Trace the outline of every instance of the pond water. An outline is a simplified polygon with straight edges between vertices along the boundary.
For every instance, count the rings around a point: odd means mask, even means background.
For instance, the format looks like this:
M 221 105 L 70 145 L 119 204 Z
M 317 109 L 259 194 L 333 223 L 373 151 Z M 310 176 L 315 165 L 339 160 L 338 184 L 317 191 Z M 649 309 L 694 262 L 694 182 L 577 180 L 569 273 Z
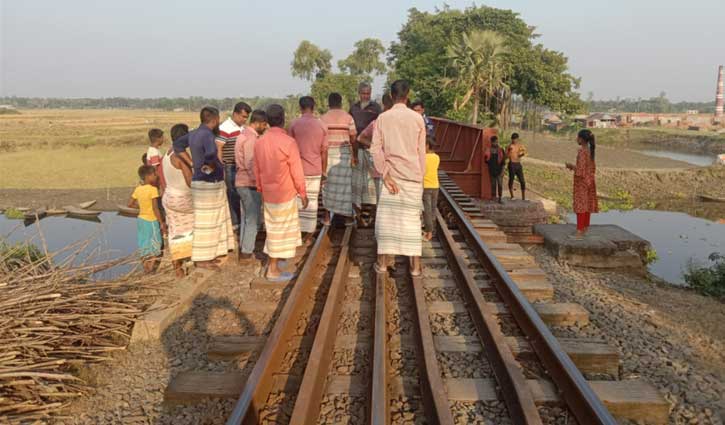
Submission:
M 136 222 L 134 218 L 123 217 L 111 212 L 104 212 L 98 217 L 98 221 L 90 221 L 60 216 L 51 216 L 26 226 L 22 220 L 11 220 L 0 214 L 0 237 L 4 238 L 11 242 L 29 241 L 42 249 L 43 243 L 40 234 L 45 241 L 49 252 L 55 252 L 76 242 L 92 239 L 91 243 L 83 251 L 78 260 L 83 261 L 88 257 L 90 263 L 97 263 L 127 256 L 135 252 L 137 248 L 136 237 Z M 133 265 L 124 265 L 96 274 L 95 278 L 106 279 L 126 273 L 132 269 Z M 56 262 L 64 258 L 56 258 Z M 39 226 L 42 231 L 39 235 Z
M 684 284 L 683 273 L 689 261 L 707 263 L 707 257 L 714 252 L 725 253 L 725 225 L 704 219 L 693 217 L 685 213 L 647 210 L 633 210 L 631 211 L 609 211 L 592 215 L 591 224 L 615 224 L 650 242 L 658 255 L 658 260 L 650 265 L 650 271 L 655 275 L 671 283 L 680 285 Z M 575 215 L 569 213 L 568 220 L 573 223 L 577 222 Z
M 637 152 L 650 156 L 672 159 L 688 163 L 693 165 L 706 167 L 712 165 L 715 161 L 715 157 L 707 155 L 686 153 L 664 150 L 637 150 Z

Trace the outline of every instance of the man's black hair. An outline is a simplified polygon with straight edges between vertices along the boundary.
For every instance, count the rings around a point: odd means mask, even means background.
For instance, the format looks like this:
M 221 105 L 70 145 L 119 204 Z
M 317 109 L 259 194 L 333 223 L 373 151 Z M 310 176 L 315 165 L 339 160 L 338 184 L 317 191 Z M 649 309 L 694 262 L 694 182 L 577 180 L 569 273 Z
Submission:
M 519 135 L 518 133 L 514 133 L 511 135 L 511 139 L 514 140 L 519 139 Z
M 285 113 L 284 109 L 281 105 L 277 104 L 271 104 L 267 109 L 266 113 L 267 117 L 267 121 L 270 127 L 283 127 L 285 122 Z
M 206 106 L 201 109 L 200 114 L 200 121 L 202 124 L 206 124 L 210 122 L 215 118 L 219 118 L 219 111 L 216 107 L 210 106 Z
M 164 133 L 161 129 L 155 128 L 153 128 L 148 131 L 148 137 L 150 141 L 152 141 L 163 137 Z
M 418 100 L 411 103 L 410 108 L 413 109 L 417 106 L 419 106 L 423 108 L 425 108 L 425 107 L 422 101 Z
M 170 132 L 172 140 L 172 142 L 189 133 L 189 129 L 188 125 L 182 123 L 178 123 L 171 127 Z
M 267 113 L 263 110 L 257 109 L 252 112 L 250 118 L 250 123 L 263 122 L 267 122 Z
M 498 137 L 496 136 L 492 136 L 490 140 L 492 142 L 490 143 L 498 142 Z
M 392 97 L 389 93 L 386 93 L 382 96 L 382 100 L 383 106 L 386 110 L 391 108 L 392 107 L 394 103 Z
M 342 106 L 342 97 L 339 93 L 333 92 L 328 97 L 328 104 L 330 108 L 341 108 Z
M 310 110 L 314 109 L 315 105 L 315 101 L 313 97 L 309 96 L 304 96 L 299 99 L 299 105 L 302 110 Z
M 238 114 L 242 112 L 243 111 L 247 112 L 248 115 L 252 112 L 252 108 L 247 103 L 243 102 L 239 102 L 234 105 L 233 112 Z
M 139 167 L 138 171 L 138 175 L 141 180 L 141 181 L 145 181 L 145 177 L 152 174 L 156 172 L 156 170 L 154 166 L 148 165 L 143 165 Z
M 396 102 L 406 98 L 408 96 L 410 88 L 409 83 L 405 80 L 397 80 L 391 84 L 391 95 Z

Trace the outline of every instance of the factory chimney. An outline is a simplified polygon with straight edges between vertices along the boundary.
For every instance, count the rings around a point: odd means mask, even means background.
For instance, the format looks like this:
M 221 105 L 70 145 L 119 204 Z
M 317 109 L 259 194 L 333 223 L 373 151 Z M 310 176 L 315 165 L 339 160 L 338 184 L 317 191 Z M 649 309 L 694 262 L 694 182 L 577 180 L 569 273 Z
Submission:
M 719 66 L 717 89 L 716 98 L 715 120 L 718 121 L 722 119 L 724 111 L 724 83 L 723 78 L 724 70 L 722 65 Z

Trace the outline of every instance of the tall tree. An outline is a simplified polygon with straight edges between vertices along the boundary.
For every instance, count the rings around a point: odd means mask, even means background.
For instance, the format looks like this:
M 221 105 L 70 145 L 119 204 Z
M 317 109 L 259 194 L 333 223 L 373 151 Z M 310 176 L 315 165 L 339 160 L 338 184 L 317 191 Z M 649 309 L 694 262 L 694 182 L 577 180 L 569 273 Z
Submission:
M 535 102 L 563 112 L 573 112 L 580 109 L 582 105 L 576 92 L 579 81 L 568 72 L 567 59 L 560 53 L 546 49 L 539 44 L 533 44 L 536 39 L 535 28 L 528 25 L 515 12 L 484 6 L 473 6 L 460 11 L 446 6 L 432 13 L 420 11 L 414 8 L 409 11 L 408 20 L 398 34 L 398 40 L 392 44 L 389 50 L 388 61 L 394 75 L 409 81 L 432 114 L 446 115 L 455 113 L 454 103 L 462 94 L 461 89 L 452 87 L 441 89 L 440 82 L 449 64 L 446 54 L 449 41 L 460 39 L 463 34 L 478 30 L 489 30 L 497 32 L 506 37 L 510 51 L 509 60 L 511 72 L 505 80 L 512 92 L 531 102 Z
M 295 51 L 293 60 L 291 64 L 291 71 L 293 76 L 305 79 L 309 81 L 314 81 L 315 79 L 323 77 L 331 71 L 332 67 L 331 63 L 332 55 L 330 51 L 326 49 L 321 49 L 317 46 L 309 41 L 303 40 Z
M 462 96 L 454 101 L 454 108 L 459 109 L 472 101 L 472 113 L 471 122 L 475 125 L 478 121 L 481 102 L 488 111 L 495 104 L 500 107 L 509 92 L 509 86 L 505 83 L 508 72 L 507 59 L 508 49 L 505 38 L 501 35 L 492 31 L 474 31 L 462 35 L 460 40 L 449 45 L 447 51 L 447 56 L 450 61 L 450 69 L 453 75 L 443 78 L 444 86 L 454 86 L 462 92 Z
M 338 62 L 338 66 L 340 70 L 367 80 L 371 80 L 374 75 L 381 75 L 385 73 L 386 69 L 385 63 L 381 59 L 381 55 L 385 54 L 385 49 L 382 43 L 379 39 L 371 38 L 366 38 L 355 43 L 353 52 L 346 58 Z
M 331 73 L 319 78 L 312 83 L 311 90 L 311 96 L 317 100 L 317 109 L 321 112 L 327 111 L 327 99 L 330 93 L 336 92 L 341 94 L 343 98 L 343 108 L 348 109 L 356 97 L 358 84 L 360 83 L 360 78 L 356 76 L 345 73 Z

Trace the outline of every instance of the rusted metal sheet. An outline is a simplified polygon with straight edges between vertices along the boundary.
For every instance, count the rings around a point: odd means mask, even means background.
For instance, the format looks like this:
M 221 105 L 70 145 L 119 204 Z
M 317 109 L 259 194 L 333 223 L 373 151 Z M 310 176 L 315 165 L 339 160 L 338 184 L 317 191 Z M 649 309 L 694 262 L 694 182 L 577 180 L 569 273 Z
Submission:
M 447 172 L 448 176 L 452 178 L 467 195 L 477 198 L 491 199 L 490 181 L 488 170 L 484 160 L 486 149 L 490 147 L 490 141 L 491 137 L 498 134 L 498 130 L 493 128 L 486 128 L 440 118 L 430 118 L 435 124 L 435 138 L 438 146 L 436 150 L 441 159 L 440 169 Z

